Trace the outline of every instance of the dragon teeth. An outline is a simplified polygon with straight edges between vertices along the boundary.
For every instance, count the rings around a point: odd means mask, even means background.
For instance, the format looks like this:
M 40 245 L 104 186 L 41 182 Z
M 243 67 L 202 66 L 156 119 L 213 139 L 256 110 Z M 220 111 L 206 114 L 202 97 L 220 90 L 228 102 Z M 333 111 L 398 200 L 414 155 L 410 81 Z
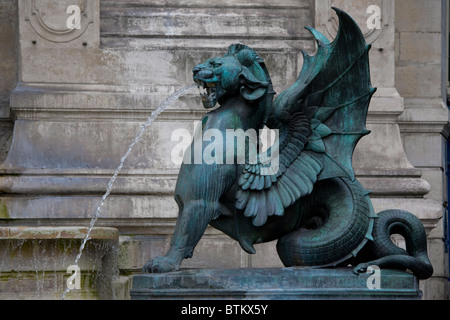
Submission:
M 215 104 L 216 96 L 216 92 L 217 88 L 216 87 L 216 83 L 213 82 L 209 83 L 199 80 L 195 82 L 197 83 L 197 85 L 201 98 L 203 102 L 210 102 L 211 105 Z
M 205 95 L 207 94 L 207 90 L 203 87 L 202 86 L 198 86 L 198 88 L 200 95 Z

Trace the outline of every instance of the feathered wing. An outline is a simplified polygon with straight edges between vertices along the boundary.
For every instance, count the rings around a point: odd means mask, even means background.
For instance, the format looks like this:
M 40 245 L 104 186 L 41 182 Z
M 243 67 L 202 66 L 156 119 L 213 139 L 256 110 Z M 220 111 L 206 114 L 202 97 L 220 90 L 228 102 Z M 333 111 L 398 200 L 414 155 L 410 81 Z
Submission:
M 285 209 L 292 205 L 302 197 L 311 194 L 315 181 L 335 177 L 348 177 L 353 180 L 352 156 L 355 146 L 362 137 L 368 134 L 365 124 L 370 100 L 376 89 L 371 86 L 368 54 L 370 47 L 365 41 L 362 33 L 355 21 L 343 11 L 334 8 L 339 18 L 339 29 L 336 38 L 332 43 L 315 29 L 308 28 L 316 39 L 319 48 L 314 56 L 310 56 L 304 52 L 304 64 L 298 80 L 275 99 L 267 124 L 270 129 L 279 129 L 278 159 L 270 156 L 276 152 L 270 148 L 267 153 L 258 155 L 257 164 L 247 164 L 239 181 L 239 189 L 236 194 L 236 208 L 243 211 L 245 216 L 252 219 L 255 226 L 263 226 L 270 215 L 282 216 Z M 274 172 L 265 170 L 273 160 L 278 160 L 279 168 Z

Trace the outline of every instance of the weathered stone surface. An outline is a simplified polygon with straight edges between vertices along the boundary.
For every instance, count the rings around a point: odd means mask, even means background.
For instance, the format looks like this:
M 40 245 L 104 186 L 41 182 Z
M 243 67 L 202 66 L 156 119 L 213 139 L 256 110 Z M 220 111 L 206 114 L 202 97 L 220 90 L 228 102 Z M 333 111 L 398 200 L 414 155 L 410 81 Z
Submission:
M 407 169 L 414 169 L 404 153 L 401 140 L 399 129 L 396 124 L 372 124 L 368 123 L 367 128 L 372 132 L 367 136 L 362 138 L 355 151 L 353 158 L 355 168 L 360 169 L 380 170 L 392 169 L 390 170 Z
M 411 159 L 413 159 L 415 166 L 426 167 L 439 167 L 444 168 L 445 166 L 443 162 L 444 158 L 436 155 L 444 154 L 445 150 L 445 145 L 443 145 L 443 141 L 442 137 L 433 133 L 421 133 L 420 135 L 411 133 L 404 133 L 403 138 L 405 142 L 405 151 Z
M 432 186 L 432 191 L 425 197 L 430 200 L 434 199 L 436 206 L 436 216 L 443 215 L 447 196 L 442 187 L 446 182 L 445 172 L 447 164 L 445 159 L 447 134 L 445 127 L 448 121 L 448 109 L 446 104 L 448 68 L 442 59 L 448 55 L 448 42 L 442 33 L 448 21 L 440 20 L 448 10 L 448 3 L 435 0 L 423 2 L 417 1 L 396 0 L 396 30 L 398 42 L 398 55 L 396 61 L 396 81 L 399 91 L 405 98 L 405 110 L 398 120 L 402 135 L 405 152 L 413 165 L 423 168 L 424 178 L 428 180 Z M 443 249 L 442 236 L 444 232 L 444 224 L 439 220 L 429 235 L 429 245 L 436 276 L 423 284 L 424 299 L 434 299 L 438 296 L 449 298 L 449 286 L 444 284 L 448 274 L 448 256 Z M 440 209 L 442 213 L 438 215 L 439 204 L 444 204 Z M 426 18 L 431 14 L 433 19 Z
M 441 42 L 441 34 L 436 32 L 436 33 L 403 32 L 402 32 L 400 35 L 399 44 L 399 50 L 400 54 L 398 59 L 404 62 L 429 62 L 440 63 L 441 57 L 441 50 L 440 46 Z
M 425 65 L 421 64 L 413 65 L 401 65 L 396 67 L 396 83 L 400 93 L 405 97 L 426 97 L 431 98 L 441 96 L 441 90 L 440 86 L 436 86 L 437 83 L 440 83 L 441 77 L 439 64 L 429 64 Z
M 7 240 L 25 240 L 29 239 L 40 240 L 46 239 L 51 240 L 63 238 L 66 239 L 84 239 L 88 231 L 88 227 L 76 227 L 72 226 L 66 227 L 29 227 L 22 226 L 18 227 L 0 227 L 0 239 Z M 93 228 L 90 234 L 90 238 L 93 239 L 114 240 L 118 239 L 118 230 L 114 228 Z
M 413 177 L 397 177 L 399 176 L 391 178 L 387 177 L 367 177 L 369 178 L 362 177 L 358 179 L 366 189 L 371 190 L 371 195 L 376 197 L 389 195 L 390 196 L 400 195 L 407 196 L 421 196 L 425 195 L 430 191 L 431 187 L 429 183 L 426 180 Z
M 228 0 L 219 4 L 206 0 L 142 0 L 87 0 L 95 8 L 92 22 L 83 26 L 79 37 L 67 42 L 59 42 L 57 34 L 42 29 L 37 22 L 25 20 L 25 1 L 0 0 L 0 67 L 3 77 L 0 81 L 0 118 L 7 120 L 0 125 L 0 162 L 6 157 L 13 137 L 10 159 L 1 165 L 0 192 L 0 217 L 7 224 L 23 219 L 32 224 L 37 221 L 54 223 L 87 224 L 126 145 L 133 139 L 139 125 L 162 100 L 179 88 L 190 83 L 192 66 L 206 58 L 222 54 L 229 43 L 242 42 L 256 49 L 267 62 L 277 93 L 296 80 L 302 61 L 299 49 L 314 50 L 314 43 L 302 26 L 312 25 L 324 32 L 332 31 L 336 18 L 330 9 L 331 5 L 342 7 L 355 17 L 373 45 L 371 53 L 372 79 L 378 91 L 373 99 L 368 118 L 377 147 L 371 150 L 360 144 L 354 163 L 367 188 L 373 190 L 375 211 L 393 207 L 412 211 L 421 218 L 436 243 L 442 240 L 443 229 L 439 220 L 443 213 L 440 179 L 444 177 L 442 161 L 442 141 L 436 140 L 448 119 L 448 111 L 440 99 L 440 70 L 441 0 L 382 0 L 351 2 L 336 0 L 299 1 L 295 0 L 272 1 Z M 145 254 L 153 254 L 165 246 L 173 229 L 177 212 L 172 194 L 178 168 L 168 161 L 171 140 L 168 132 L 176 127 L 191 129 L 193 121 L 205 114 L 194 91 L 160 115 L 156 126 L 132 155 L 103 210 L 99 225 L 119 227 L 122 233 L 161 237 Z M 47 25 L 62 31 L 67 15 L 63 9 L 69 4 L 83 4 L 83 0 L 46 1 L 36 1 Z M 271 266 L 272 246 L 257 251 L 257 256 L 233 255 L 233 262 L 244 266 Z M 381 30 L 368 30 L 365 24 L 366 8 L 370 3 L 381 6 L 383 22 Z M 434 278 L 423 284 L 426 298 L 443 297 L 446 279 Z M 444 269 L 444 252 L 435 246 L 431 258 Z M 431 192 L 426 195 L 426 184 L 412 164 L 424 170 L 423 178 L 431 184 Z M 13 123 L 9 122 L 11 104 L 16 131 L 12 136 Z M 131 269 L 140 267 L 141 259 L 134 259 Z M 15 89 L 10 101 L 10 93 L 17 81 L 21 81 Z M 142 250 L 135 241 L 133 252 Z M 217 25 L 209 13 L 217 14 Z M 214 252 L 213 247 L 205 248 L 205 252 Z
M 67 287 L 67 280 L 70 275 L 67 271 L 68 267 L 74 264 L 81 244 L 87 233 L 88 227 L 0 227 L 0 252 L 2 259 L 0 266 L 0 272 L 2 276 L 0 280 L 0 299 L 61 299 L 63 293 Z M 81 288 L 76 288 L 68 294 L 66 298 L 73 299 L 114 298 L 113 282 L 118 273 L 117 264 L 118 229 L 113 228 L 93 228 L 78 264 L 80 268 L 80 282 Z
M 407 31 L 411 32 L 441 32 L 441 23 L 440 19 L 441 13 L 441 0 L 435 0 L 423 1 L 417 0 L 395 0 L 396 10 L 396 29 L 401 32 Z
M 433 199 L 411 198 L 393 197 L 389 198 L 385 198 L 371 198 L 374 208 L 375 212 L 379 212 L 390 209 L 405 210 L 411 212 L 418 217 L 419 217 L 424 226 L 427 233 L 429 233 L 432 229 L 436 228 L 440 220 L 443 216 L 442 204 L 437 201 Z
M 390 270 L 381 270 L 380 277 L 380 288 L 369 290 L 367 284 L 369 275 L 354 275 L 351 269 L 306 269 L 284 268 L 268 268 L 266 269 L 239 269 L 219 270 L 215 269 L 185 270 L 168 274 L 145 274 L 133 276 L 133 287 L 131 291 L 131 299 L 243 299 L 273 299 L 284 300 L 327 299 L 347 300 L 357 299 L 420 299 L 421 295 L 417 281 L 413 275 L 402 272 Z

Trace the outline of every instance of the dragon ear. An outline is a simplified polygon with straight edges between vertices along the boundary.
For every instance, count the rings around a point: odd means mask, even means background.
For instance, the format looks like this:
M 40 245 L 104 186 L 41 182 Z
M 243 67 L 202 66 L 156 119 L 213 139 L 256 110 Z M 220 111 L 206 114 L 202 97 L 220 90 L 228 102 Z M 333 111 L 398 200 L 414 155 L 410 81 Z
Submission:
M 269 82 L 260 80 L 257 78 L 265 78 L 265 74 L 263 69 L 257 63 L 253 63 L 253 65 L 248 68 L 243 65 L 242 70 L 239 76 L 239 80 L 241 85 L 240 92 L 243 98 L 249 101 L 256 101 L 262 98 L 266 93 L 269 86 Z

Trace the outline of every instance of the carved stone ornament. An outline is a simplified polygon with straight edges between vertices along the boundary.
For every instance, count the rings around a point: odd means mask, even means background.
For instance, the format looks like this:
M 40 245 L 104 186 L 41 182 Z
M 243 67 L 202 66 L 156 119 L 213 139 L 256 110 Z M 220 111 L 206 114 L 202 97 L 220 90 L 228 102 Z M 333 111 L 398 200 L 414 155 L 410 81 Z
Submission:
M 59 43 L 69 42 L 75 40 L 85 33 L 89 25 L 94 22 L 94 17 L 96 1 L 80 0 L 25 0 L 25 20 L 28 21 L 36 33 L 43 38 L 49 41 Z M 72 26 L 69 29 L 68 25 Z

